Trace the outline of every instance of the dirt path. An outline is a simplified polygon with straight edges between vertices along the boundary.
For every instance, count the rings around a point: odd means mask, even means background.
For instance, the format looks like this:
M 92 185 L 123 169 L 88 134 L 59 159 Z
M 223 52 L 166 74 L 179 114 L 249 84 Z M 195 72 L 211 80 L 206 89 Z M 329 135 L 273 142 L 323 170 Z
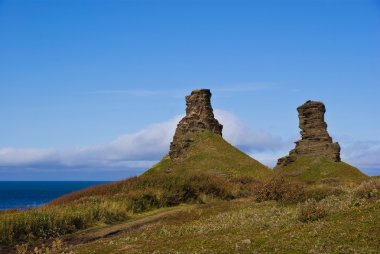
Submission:
M 156 223 L 160 221 L 169 219 L 177 215 L 185 210 L 192 209 L 198 205 L 185 206 L 181 206 L 170 208 L 169 210 L 159 211 L 154 212 L 150 215 L 146 215 L 136 218 L 124 223 L 113 225 L 100 227 L 96 227 L 81 231 L 70 235 L 64 236 L 61 238 L 64 244 L 64 245 L 68 247 L 66 250 L 67 251 L 73 250 L 77 246 L 93 242 L 100 239 L 104 239 L 112 237 L 129 232 L 132 232 L 139 229 L 144 226 Z M 0 254 L 9 254 L 16 253 L 15 248 L 4 248 L 0 250 Z M 35 246 L 39 246 L 43 244 L 48 246 L 51 244 L 51 240 L 47 240 L 43 241 L 35 242 Z
M 102 227 L 93 228 L 73 234 L 63 238 L 65 245 L 74 247 L 78 245 L 92 242 L 101 239 L 112 237 L 129 232 L 132 232 L 146 225 L 155 223 L 162 220 L 169 219 L 170 217 L 174 217 L 179 213 L 186 209 L 193 207 L 191 206 L 178 206 L 180 207 L 175 207 L 168 210 L 159 212 L 139 218 L 136 218 L 130 221 L 120 224 Z

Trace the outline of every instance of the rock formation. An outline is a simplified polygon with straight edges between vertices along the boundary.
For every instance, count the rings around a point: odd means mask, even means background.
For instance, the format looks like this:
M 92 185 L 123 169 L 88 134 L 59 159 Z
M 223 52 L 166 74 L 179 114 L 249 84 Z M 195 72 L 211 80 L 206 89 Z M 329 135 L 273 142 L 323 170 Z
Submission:
M 327 131 L 327 125 L 324 119 L 324 115 L 326 111 L 324 104 L 322 102 L 312 101 L 308 101 L 297 109 L 299 116 L 299 126 L 302 139 L 294 143 L 296 144 L 295 149 L 291 150 L 288 156 L 279 159 L 276 168 L 284 167 L 293 162 L 302 156 L 327 157 L 336 162 L 340 162 L 340 145 L 337 143 L 333 143 L 332 139 Z
M 194 133 L 199 133 L 207 131 L 210 131 L 220 135 L 222 135 L 222 130 L 223 126 L 214 118 L 213 110 L 211 104 L 211 94 L 210 90 L 206 89 L 192 91 L 191 95 L 186 96 L 186 116 L 181 120 L 177 126 L 173 140 L 173 142 L 171 142 L 169 155 L 171 160 L 175 160 L 183 158 L 187 150 L 192 142 L 194 142 Z

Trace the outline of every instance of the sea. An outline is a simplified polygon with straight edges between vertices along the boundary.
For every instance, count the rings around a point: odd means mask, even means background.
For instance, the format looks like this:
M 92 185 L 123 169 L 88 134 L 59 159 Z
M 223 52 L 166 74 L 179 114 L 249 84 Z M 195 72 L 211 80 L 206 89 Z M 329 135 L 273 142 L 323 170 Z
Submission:
M 104 181 L 71 181 L 0 181 L 0 210 L 15 209 L 26 209 L 38 207 L 51 201 L 54 199 L 66 194 L 92 186 L 108 183 Z

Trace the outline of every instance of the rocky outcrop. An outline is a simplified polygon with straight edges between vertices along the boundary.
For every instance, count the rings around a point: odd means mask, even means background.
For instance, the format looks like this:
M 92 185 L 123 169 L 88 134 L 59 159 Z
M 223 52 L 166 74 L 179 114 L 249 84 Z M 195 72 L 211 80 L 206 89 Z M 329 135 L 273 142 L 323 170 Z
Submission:
M 213 132 L 217 134 L 222 135 L 222 130 L 223 126 L 214 118 L 213 110 L 211 104 L 211 94 L 210 90 L 206 89 L 192 91 L 191 95 L 186 96 L 186 116 L 181 120 L 177 126 L 173 140 L 171 143 L 169 155 L 172 160 L 176 160 L 180 159 L 184 157 L 191 143 L 194 142 L 194 134 L 209 131 Z
M 337 162 L 340 161 L 340 145 L 337 143 L 333 143 L 332 139 L 327 131 L 327 125 L 324 119 L 324 115 L 326 111 L 324 104 L 322 102 L 312 101 L 308 101 L 304 104 L 297 108 L 299 116 L 299 126 L 302 139 L 296 142 L 295 141 L 296 146 L 295 149 L 291 150 L 288 156 L 279 159 L 276 168 L 280 168 L 288 165 L 296 160 L 301 156 L 327 157 Z

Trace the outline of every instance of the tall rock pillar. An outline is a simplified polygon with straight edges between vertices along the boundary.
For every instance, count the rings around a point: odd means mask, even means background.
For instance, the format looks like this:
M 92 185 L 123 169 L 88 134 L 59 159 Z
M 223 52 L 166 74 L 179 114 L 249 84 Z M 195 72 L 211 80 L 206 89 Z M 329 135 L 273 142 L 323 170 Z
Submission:
M 299 157 L 304 156 L 323 157 L 321 156 L 327 157 L 336 162 L 340 161 L 340 145 L 337 143 L 333 143 L 332 139 L 327 131 L 327 125 L 324 119 L 324 115 L 326 111 L 324 104 L 322 102 L 312 101 L 308 101 L 301 106 L 297 108 L 299 116 L 299 127 L 301 130 L 301 140 L 295 142 L 296 146 L 295 149 L 291 150 L 288 156 L 279 159 L 276 167 L 283 167 L 295 161 Z
M 181 120 L 177 126 L 173 140 L 170 145 L 170 150 L 169 155 L 171 160 L 176 160 L 180 159 L 184 157 L 188 148 L 193 141 L 194 143 L 194 134 L 208 131 L 213 132 L 217 134 L 222 136 L 222 130 L 223 126 L 216 120 L 214 116 L 213 111 L 211 104 L 211 93 L 209 89 L 202 89 L 198 90 L 191 91 L 191 95 L 186 96 L 186 116 Z

